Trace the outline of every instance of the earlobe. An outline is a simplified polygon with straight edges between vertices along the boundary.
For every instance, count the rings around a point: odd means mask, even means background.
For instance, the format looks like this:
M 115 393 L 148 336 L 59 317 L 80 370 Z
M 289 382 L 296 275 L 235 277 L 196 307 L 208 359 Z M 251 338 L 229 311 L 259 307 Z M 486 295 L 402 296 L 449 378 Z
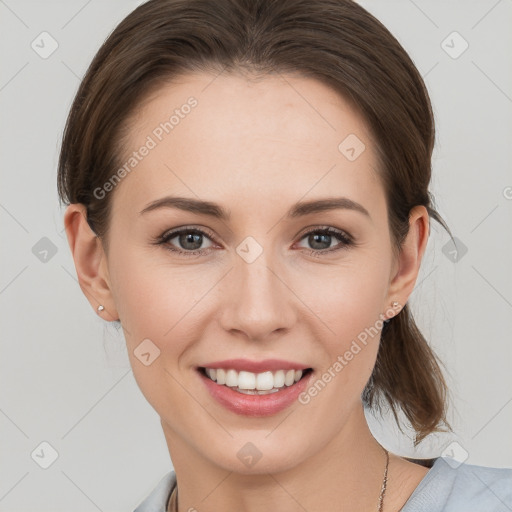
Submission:
M 419 205 L 411 209 L 409 216 L 409 231 L 402 245 L 398 259 L 398 269 L 390 284 L 388 296 L 396 298 L 400 304 L 405 305 L 414 288 L 419 272 L 422 259 L 427 245 L 429 233 L 429 217 L 427 209 L 423 205 Z
M 110 287 L 106 258 L 101 241 L 92 230 L 87 222 L 85 205 L 77 203 L 68 205 L 64 217 L 64 223 L 68 241 L 71 251 L 80 287 L 96 313 L 106 320 L 111 321 L 118 319 L 118 317 Z M 98 310 L 99 305 L 104 306 Z

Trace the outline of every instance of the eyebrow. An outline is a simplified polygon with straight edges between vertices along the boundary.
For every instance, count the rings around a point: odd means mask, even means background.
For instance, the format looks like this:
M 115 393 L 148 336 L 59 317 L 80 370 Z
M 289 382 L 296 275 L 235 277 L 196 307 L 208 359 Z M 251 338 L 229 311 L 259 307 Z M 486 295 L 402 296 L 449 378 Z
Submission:
M 193 213 L 207 215 L 227 222 L 231 217 L 230 212 L 219 205 L 213 202 L 184 197 L 166 196 L 150 203 L 138 214 L 141 215 L 162 208 L 174 208 Z M 370 218 L 369 212 L 360 204 L 346 197 L 335 197 L 305 201 L 294 204 L 287 214 L 286 218 L 295 218 L 311 214 L 338 209 L 344 209 L 356 211 Z

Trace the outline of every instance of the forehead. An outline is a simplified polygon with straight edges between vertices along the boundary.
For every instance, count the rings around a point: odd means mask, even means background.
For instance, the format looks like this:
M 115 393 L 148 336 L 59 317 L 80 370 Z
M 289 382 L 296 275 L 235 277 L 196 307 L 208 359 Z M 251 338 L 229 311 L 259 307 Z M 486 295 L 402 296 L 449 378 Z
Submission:
M 282 201 L 285 193 L 294 203 L 303 196 L 337 191 L 355 196 L 379 193 L 380 184 L 375 171 L 377 164 L 370 133 L 362 116 L 346 100 L 330 87 L 315 79 L 285 74 L 271 75 L 255 80 L 236 74 L 193 73 L 182 76 L 155 91 L 145 100 L 131 120 L 127 148 L 122 164 L 126 163 L 133 151 L 137 152 L 144 146 L 149 147 L 117 188 L 115 195 L 138 204 L 146 203 L 169 192 L 221 201 L 258 193 L 264 194 L 267 200 Z

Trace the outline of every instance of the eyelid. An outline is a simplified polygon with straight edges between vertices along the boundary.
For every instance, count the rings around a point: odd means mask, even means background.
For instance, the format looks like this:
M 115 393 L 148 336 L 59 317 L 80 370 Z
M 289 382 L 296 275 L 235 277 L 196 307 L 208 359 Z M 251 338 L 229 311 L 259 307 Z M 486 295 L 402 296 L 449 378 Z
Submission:
M 325 231 L 333 234 L 337 234 L 345 238 L 350 242 L 354 242 L 354 237 L 349 233 L 345 230 L 328 225 L 316 225 L 307 228 L 297 236 L 301 239 L 305 236 L 311 233 Z
M 301 247 L 300 250 L 304 251 L 308 254 L 317 257 L 327 257 L 333 254 L 338 254 L 339 252 L 356 246 L 354 238 L 352 235 L 344 230 L 330 226 L 314 226 L 309 228 L 298 236 L 298 244 L 306 237 L 312 233 L 327 233 L 328 235 L 337 239 L 338 244 L 333 247 L 325 249 L 313 249 L 305 247 Z
M 208 236 L 213 241 L 215 241 L 216 235 L 209 228 L 203 227 L 199 227 L 196 225 L 187 225 L 181 226 L 176 228 L 170 229 L 163 233 L 159 238 L 161 240 L 168 239 L 172 235 L 176 236 L 182 232 L 187 231 L 194 231 L 202 233 Z

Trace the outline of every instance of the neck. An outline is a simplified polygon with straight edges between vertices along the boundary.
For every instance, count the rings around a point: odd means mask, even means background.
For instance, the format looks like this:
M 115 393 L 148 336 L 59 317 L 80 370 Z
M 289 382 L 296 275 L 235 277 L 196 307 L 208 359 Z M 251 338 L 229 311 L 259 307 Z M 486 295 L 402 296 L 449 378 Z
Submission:
M 301 509 L 310 510 L 337 511 L 341 510 L 376 511 L 379 500 L 386 461 L 385 452 L 373 437 L 369 429 L 362 406 L 356 410 L 343 428 L 319 451 L 287 469 L 278 471 L 259 465 L 259 471 L 242 474 L 233 469 L 220 467 L 199 453 L 166 425 L 162 424 L 177 478 L 179 511 L 194 509 L 209 512 L 221 510 L 243 510 L 249 512 L 274 509 L 286 512 L 294 512 Z

